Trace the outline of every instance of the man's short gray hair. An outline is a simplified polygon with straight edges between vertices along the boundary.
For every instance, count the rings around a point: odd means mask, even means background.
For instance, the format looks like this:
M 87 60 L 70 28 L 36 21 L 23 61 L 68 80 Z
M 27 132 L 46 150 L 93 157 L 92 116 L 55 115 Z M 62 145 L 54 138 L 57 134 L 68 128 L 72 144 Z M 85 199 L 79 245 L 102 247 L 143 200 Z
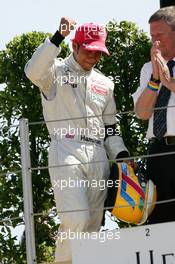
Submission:
M 171 26 L 171 27 L 174 32 L 175 28 L 175 6 L 170 6 L 162 8 L 161 8 L 153 14 L 150 18 L 148 22 L 151 23 L 156 21 L 163 20 L 170 26 Z

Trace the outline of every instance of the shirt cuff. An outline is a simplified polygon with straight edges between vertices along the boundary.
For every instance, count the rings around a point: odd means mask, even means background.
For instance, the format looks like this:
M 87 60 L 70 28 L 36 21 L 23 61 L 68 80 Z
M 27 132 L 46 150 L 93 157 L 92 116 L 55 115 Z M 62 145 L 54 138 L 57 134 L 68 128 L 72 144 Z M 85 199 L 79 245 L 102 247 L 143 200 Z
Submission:
M 55 46 L 59 47 L 64 38 L 64 36 L 62 36 L 58 30 L 57 30 L 54 35 L 50 38 L 50 40 Z
M 126 151 L 122 151 L 117 154 L 116 159 L 128 158 L 129 157 L 129 153 Z

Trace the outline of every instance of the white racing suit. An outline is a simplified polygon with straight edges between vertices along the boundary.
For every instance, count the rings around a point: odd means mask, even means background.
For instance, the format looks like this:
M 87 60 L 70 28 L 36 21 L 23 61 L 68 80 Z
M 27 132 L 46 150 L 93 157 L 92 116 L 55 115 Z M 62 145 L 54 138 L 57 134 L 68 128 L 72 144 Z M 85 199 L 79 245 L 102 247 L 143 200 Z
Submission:
M 72 54 L 63 61 L 57 58 L 61 48 L 56 47 L 48 38 L 44 43 L 37 48 L 30 61 L 26 64 L 25 71 L 26 75 L 33 83 L 39 87 L 41 91 L 43 110 L 45 121 L 52 121 L 46 123 L 51 139 L 51 143 L 49 151 L 49 166 L 58 166 L 49 169 L 52 184 L 57 208 L 61 222 L 60 229 L 61 233 L 56 244 L 55 261 L 59 262 L 62 261 L 71 261 L 71 249 L 70 236 L 66 236 L 66 232 L 73 237 L 80 232 L 86 232 L 99 231 L 103 213 L 103 210 L 92 210 L 103 208 L 107 189 L 104 185 L 108 178 L 109 172 L 109 166 L 106 152 L 108 155 L 109 159 L 115 159 L 117 154 L 122 151 L 127 151 L 125 146 L 121 137 L 117 136 L 108 136 L 104 143 L 104 127 L 116 123 L 115 115 L 116 111 L 113 95 L 114 83 L 95 69 L 85 72 L 74 59 Z M 64 212 L 65 211 L 74 211 L 72 212 Z

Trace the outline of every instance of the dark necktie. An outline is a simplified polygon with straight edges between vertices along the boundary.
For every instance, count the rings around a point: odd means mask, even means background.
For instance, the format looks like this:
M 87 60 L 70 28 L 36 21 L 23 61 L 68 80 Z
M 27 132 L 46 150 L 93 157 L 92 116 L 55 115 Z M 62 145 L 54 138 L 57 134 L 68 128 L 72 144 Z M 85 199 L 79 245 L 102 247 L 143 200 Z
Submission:
M 167 108 L 159 110 L 155 110 L 154 114 L 153 125 L 153 132 L 156 138 L 160 139 L 163 137 L 167 130 Z M 156 101 L 155 108 L 160 107 L 164 107 L 168 105 L 169 97 L 170 99 L 171 92 L 169 89 L 162 85 Z M 171 60 L 167 63 L 170 73 L 170 76 L 173 77 L 173 68 L 175 65 L 175 61 Z

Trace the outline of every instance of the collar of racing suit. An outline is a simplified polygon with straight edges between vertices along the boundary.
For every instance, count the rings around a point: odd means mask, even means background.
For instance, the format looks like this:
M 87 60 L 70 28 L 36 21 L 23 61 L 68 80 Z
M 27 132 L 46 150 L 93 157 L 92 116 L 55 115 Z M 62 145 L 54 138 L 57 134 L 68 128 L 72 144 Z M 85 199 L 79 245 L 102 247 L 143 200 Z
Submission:
M 72 70 L 75 72 L 77 72 L 81 75 L 84 75 L 89 76 L 91 74 L 92 70 L 92 69 L 89 71 L 85 71 L 76 61 L 73 55 L 73 53 L 71 53 L 65 60 L 65 64 Z

